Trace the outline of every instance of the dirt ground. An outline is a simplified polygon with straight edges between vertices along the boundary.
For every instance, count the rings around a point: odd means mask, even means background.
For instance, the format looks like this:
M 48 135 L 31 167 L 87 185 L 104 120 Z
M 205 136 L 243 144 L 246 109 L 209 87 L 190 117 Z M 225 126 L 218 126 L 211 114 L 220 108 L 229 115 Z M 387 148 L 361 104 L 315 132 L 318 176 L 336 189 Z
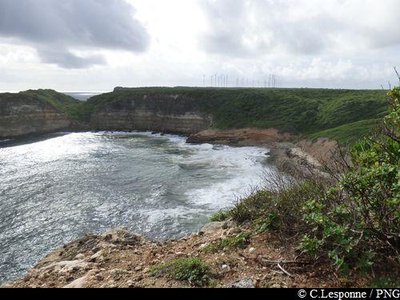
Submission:
M 329 266 L 299 257 L 290 240 L 282 241 L 270 234 L 263 234 L 253 235 L 248 246 L 244 249 L 223 249 L 215 253 L 209 253 L 203 250 L 209 245 L 248 230 L 245 228 L 222 222 L 206 225 L 210 228 L 180 240 L 161 243 L 153 243 L 137 235 L 132 234 L 122 229 L 115 230 L 100 236 L 88 236 L 78 241 L 72 243 L 52 253 L 42 261 L 23 279 L 5 286 L 9 288 L 158 288 L 181 288 L 192 287 L 191 283 L 177 281 L 167 276 L 155 277 L 151 275 L 151 268 L 162 263 L 168 262 L 178 258 L 200 258 L 210 267 L 213 275 L 212 287 L 219 288 L 228 288 L 244 282 L 246 287 L 263 288 L 306 288 L 319 287 L 323 288 L 332 287 L 361 287 L 365 282 L 349 282 L 339 278 Z

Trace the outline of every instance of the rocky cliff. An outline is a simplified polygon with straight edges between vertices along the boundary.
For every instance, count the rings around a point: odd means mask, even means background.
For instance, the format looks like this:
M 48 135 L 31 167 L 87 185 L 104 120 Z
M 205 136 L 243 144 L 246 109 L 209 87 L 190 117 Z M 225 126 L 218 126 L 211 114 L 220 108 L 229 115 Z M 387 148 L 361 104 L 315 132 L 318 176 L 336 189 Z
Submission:
M 40 134 L 58 131 L 68 128 L 70 124 L 70 122 L 66 116 L 49 103 L 37 97 L 23 93 L 15 94 L 8 93 L 4 94 L 0 94 L 0 138 L 7 138 L 18 137 L 31 134 Z
M 95 130 L 112 130 L 129 131 L 133 130 L 146 131 L 155 131 L 169 133 L 176 133 L 187 134 L 196 133 L 209 128 L 212 126 L 212 117 L 202 112 L 199 107 L 195 99 L 179 95 L 137 95 L 127 94 L 116 101 L 102 105 L 91 115 L 91 127 Z

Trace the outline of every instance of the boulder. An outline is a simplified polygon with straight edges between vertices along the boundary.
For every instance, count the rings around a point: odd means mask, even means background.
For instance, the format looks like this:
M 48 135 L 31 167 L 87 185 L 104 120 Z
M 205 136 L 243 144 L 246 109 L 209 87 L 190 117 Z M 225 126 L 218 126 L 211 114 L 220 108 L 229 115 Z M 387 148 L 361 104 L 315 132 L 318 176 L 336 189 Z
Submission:
M 88 281 L 91 276 L 95 275 L 95 270 L 94 272 L 93 270 L 89 272 L 84 276 L 75 280 L 69 284 L 63 287 L 63 288 L 74 289 L 80 289 L 85 287 Z

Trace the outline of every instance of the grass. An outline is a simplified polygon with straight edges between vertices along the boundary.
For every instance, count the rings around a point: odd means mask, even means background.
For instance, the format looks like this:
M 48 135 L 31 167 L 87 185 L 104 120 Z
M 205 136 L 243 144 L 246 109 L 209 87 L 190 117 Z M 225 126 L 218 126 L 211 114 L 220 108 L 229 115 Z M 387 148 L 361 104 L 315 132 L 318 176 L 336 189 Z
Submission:
M 83 103 L 67 95 L 57 92 L 53 90 L 46 90 L 40 89 L 42 90 L 28 90 L 19 94 L 30 97 L 34 97 L 45 103 L 52 105 L 56 109 L 61 112 L 65 113 L 69 118 L 74 120 L 78 120 L 82 119 L 82 113 Z
M 398 288 L 400 285 L 400 280 L 388 277 L 381 277 L 373 279 L 369 284 L 369 287 L 372 288 Z
M 223 222 L 228 220 L 229 218 L 229 213 L 226 211 L 220 211 L 216 213 L 210 218 L 210 222 Z
M 193 105 L 201 111 L 210 114 L 214 117 L 214 127 L 218 129 L 239 129 L 248 127 L 263 128 L 275 128 L 279 130 L 305 136 L 316 137 L 337 137 L 344 143 L 356 140 L 371 128 L 372 121 L 384 116 L 387 112 L 386 92 L 379 90 L 340 90 L 318 89 L 245 89 L 185 88 L 146 88 L 126 89 L 120 88 L 111 93 L 99 95 L 92 98 L 81 108 L 85 111 L 82 115 L 87 119 L 92 112 L 103 109 L 108 106 L 131 99 L 140 98 L 146 95 L 177 95 L 196 100 Z
M 344 125 L 331 129 L 326 130 L 310 135 L 310 137 L 313 141 L 319 138 L 327 138 L 335 140 L 342 144 L 352 144 L 374 131 L 380 123 L 382 119 L 370 119 L 368 120 L 364 120 L 349 124 Z
M 241 233 L 233 237 L 229 237 L 218 242 L 210 245 L 208 247 L 204 248 L 204 252 L 209 253 L 216 253 L 220 251 L 232 250 L 237 249 L 245 249 L 250 243 L 251 233 L 246 232 L 248 233 Z
M 210 267 L 204 263 L 201 259 L 197 258 L 181 258 L 162 264 L 158 265 L 154 267 L 150 270 L 152 276 L 159 277 L 165 275 L 175 280 L 180 281 L 187 282 L 192 285 L 202 287 L 208 286 L 210 282 L 212 276 Z
M 270 182 L 269 185 L 274 187 L 274 189 L 268 190 L 261 190 L 254 193 L 249 196 L 244 198 L 233 208 L 228 212 L 229 216 L 236 222 L 240 224 L 251 224 L 255 233 L 260 233 L 268 231 L 278 231 L 284 233 L 288 236 L 293 235 L 301 231 L 307 230 L 301 212 L 302 208 L 309 199 L 317 198 L 324 194 L 325 190 L 325 184 L 323 181 L 315 180 L 300 181 L 292 180 L 289 185 L 282 179 L 275 182 Z

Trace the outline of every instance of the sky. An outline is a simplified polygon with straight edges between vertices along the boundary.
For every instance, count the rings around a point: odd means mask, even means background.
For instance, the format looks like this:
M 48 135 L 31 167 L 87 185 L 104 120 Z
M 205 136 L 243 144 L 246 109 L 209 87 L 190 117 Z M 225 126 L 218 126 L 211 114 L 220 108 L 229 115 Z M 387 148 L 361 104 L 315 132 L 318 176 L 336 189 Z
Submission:
M 51 88 L 60 91 L 108 91 L 117 86 L 198 86 L 225 85 L 230 87 L 243 86 L 263 87 L 273 84 L 269 76 L 274 75 L 276 87 L 294 87 L 376 89 L 397 83 L 393 66 L 400 67 L 400 33 L 398 21 L 400 0 L 147 0 L 0 0 L 0 91 L 16 91 L 41 88 Z

